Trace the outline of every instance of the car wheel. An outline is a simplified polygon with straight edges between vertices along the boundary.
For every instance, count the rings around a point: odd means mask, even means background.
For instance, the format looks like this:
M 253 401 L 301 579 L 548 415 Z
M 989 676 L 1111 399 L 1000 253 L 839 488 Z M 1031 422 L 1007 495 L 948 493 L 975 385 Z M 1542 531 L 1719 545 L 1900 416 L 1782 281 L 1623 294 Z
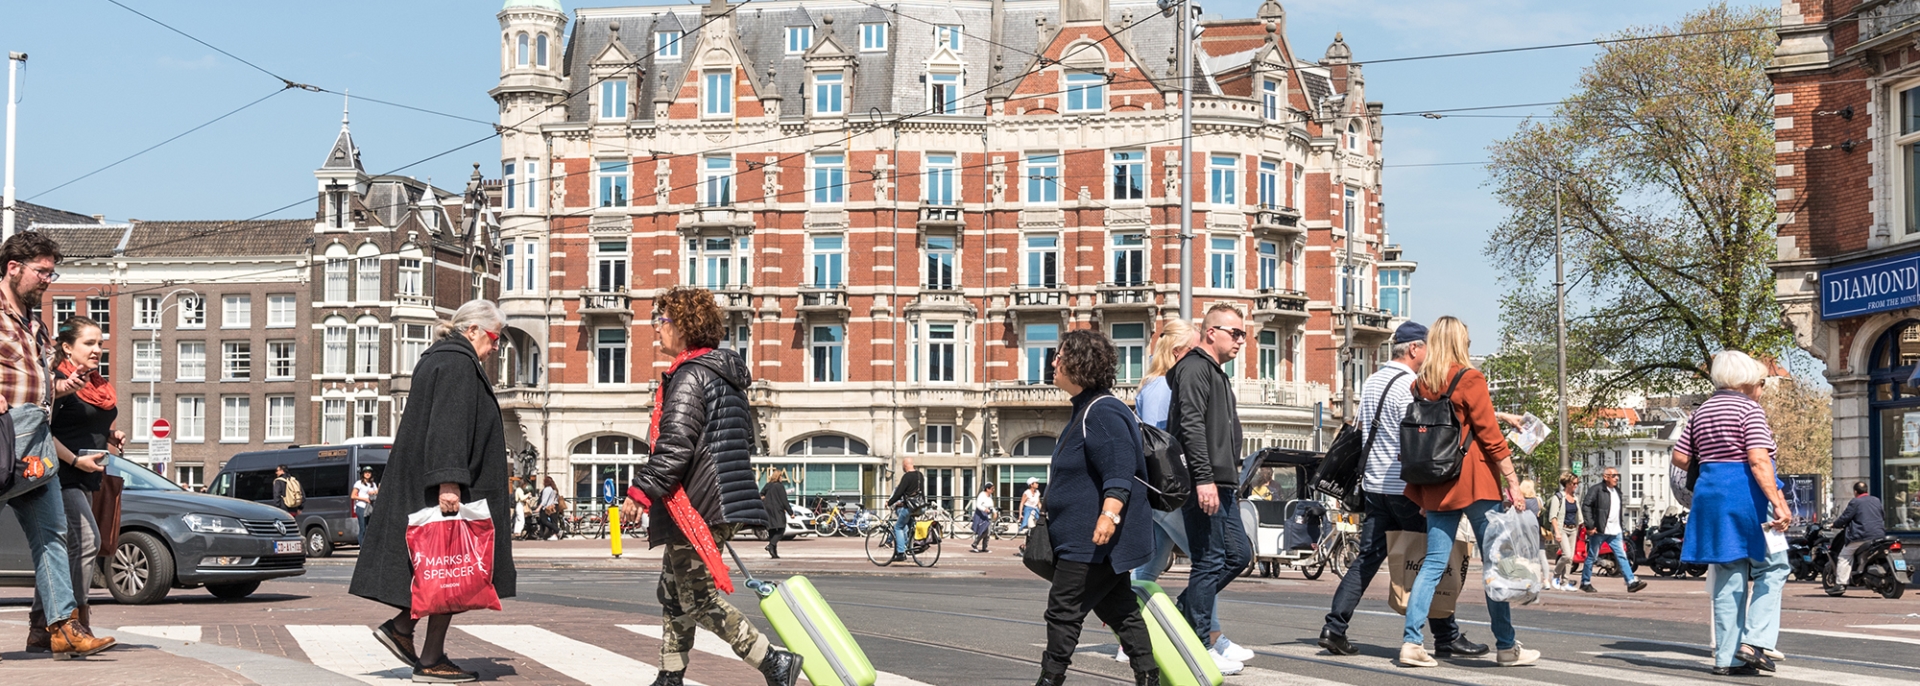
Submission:
M 253 581 L 220 584 L 207 584 L 208 591 L 218 598 L 227 599 L 239 599 L 247 597 L 254 593 L 262 584 L 259 580 Z
M 121 604 L 140 605 L 158 602 L 169 592 L 174 580 L 174 560 L 172 554 L 162 542 L 150 534 L 135 531 L 122 534 L 108 563 L 107 587 L 112 596 Z
M 323 558 L 332 556 L 334 548 L 330 539 L 322 527 L 311 527 L 305 533 L 306 556 L 314 558 Z

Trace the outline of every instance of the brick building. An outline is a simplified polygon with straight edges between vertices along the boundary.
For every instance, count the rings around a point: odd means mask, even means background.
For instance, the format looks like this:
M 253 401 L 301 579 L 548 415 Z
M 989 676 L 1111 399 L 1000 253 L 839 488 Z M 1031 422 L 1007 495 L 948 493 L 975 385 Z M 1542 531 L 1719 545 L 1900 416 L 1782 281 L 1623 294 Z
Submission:
M 1247 312 L 1250 336 L 1233 372 L 1249 447 L 1311 444 L 1316 405 L 1344 393 L 1339 354 L 1348 317 L 1355 322 L 1355 379 L 1371 370 L 1408 300 L 1412 264 L 1387 242 L 1381 207 L 1381 104 L 1369 102 L 1350 48 L 1337 35 L 1318 62 L 1296 57 L 1279 3 L 1267 2 L 1254 18 L 1208 21 L 1196 43 L 1193 156 L 1181 163 L 1175 23 L 1148 2 L 1025 0 L 753 2 L 579 9 L 571 22 L 555 0 L 510 0 L 500 13 L 502 150 L 503 304 L 512 325 L 501 376 L 511 442 L 546 456 L 541 468 L 583 495 L 641 462 L 654 381 L 666 362 L 652 351 L 651 296 L 676 283 L 712 288 L 728 316 L 727 346 L 743 351 L 758 379 L 750 393 L 758 417 L 759 464 L 789 467 L 801 497 L 883 493 L 899 458 L 912 454 L 937 496 L 960 497 L 990 479 L 1009 495 L 1016 484 L 1044 472 L 1068 399 L 1048 382 L 1048 361 L 1063 330 L 1099 327 L 1122 347 L 1121 396 L 1132 399 L 1158 325 L 1177 316 L 1180 169 L 1194 182 L 1194 309 L 1225 301 Z
M 1920 208 L 1920 1 L 1833 0 L 1825 3 L 1783 0 L 1781 41 L 1769 70 L 1775 91 L 1778 248 L 1774 268 L 1777 296 L 1800 346 L 1825 362 L 1834 393 L 1834 503 L 1845 504 L 1852 496 L 1851 483 L 1864 479 L 1884 502 L 1890 531 L 1920 535 L 1920 393 L 1909 383 L 1920 359 Z

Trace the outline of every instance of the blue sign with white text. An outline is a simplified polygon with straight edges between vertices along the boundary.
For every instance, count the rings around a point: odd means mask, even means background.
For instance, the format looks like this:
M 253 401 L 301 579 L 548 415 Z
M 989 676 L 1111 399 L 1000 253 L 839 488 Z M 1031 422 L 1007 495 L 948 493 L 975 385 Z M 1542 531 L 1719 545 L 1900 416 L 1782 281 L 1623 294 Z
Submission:
M 1920 306 L 1920 253 L 1914 253 L 1820 272 L 1821 316 L 1824 321 Z

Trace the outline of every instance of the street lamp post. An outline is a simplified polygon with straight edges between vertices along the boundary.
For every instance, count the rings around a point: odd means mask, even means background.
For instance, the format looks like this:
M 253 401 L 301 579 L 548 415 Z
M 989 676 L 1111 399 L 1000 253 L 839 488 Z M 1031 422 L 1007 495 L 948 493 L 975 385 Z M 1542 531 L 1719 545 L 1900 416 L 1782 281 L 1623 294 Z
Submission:
M 17 112 L 16 79 L 18 66 L 25 63 L 28 58 L 27 53 L 17 52 L 8 52 L 8 83 L 5 130 L 4 187 L 3 198 L 0 198 L 0 212 L 3 216 L 4 228 L 0 230 L 0 240 L 12 237 L 15 227 L 16 192 L 14 183 L 16 150 L 16 118 Z

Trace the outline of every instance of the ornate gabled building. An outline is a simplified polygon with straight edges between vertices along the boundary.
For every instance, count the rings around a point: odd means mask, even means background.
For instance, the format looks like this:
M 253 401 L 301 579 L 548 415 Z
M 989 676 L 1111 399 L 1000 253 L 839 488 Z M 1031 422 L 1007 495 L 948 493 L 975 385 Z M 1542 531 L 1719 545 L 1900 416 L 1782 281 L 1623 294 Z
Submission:
M 603 478 L 623 479 L 641 461 L 653 386 L 666 362 L 653 352 L 650 297 L 677 283 L 711 288 L 728 316 L 726 346 L 742 351 L 754 371 L 760 465 L 787 467 L 802 498 L 883 494 L 900 457 L 913 455 L 938 497 L 961 497 L 989 479 L 1010 496 L 1015 484 L 1044 474 L 1068 401 L 1049 381 L 1049 360 L 1063 331 L 1097 326 L 1121 347 L 1121 396 L 1132 398 L 1160 323 L 1178 317 L 1181 179 L 1194 184 L 1192 288 L 1196 312 L 1223 301 L 1247 313 L 1248 343 L 1232 365 L 1249 447 L 1313 444 L 1316 403 L 1329 403 L 1376 365 L 1396 317 L 1380 305 L 1405 303 L 1413 264 L 1388 245 L 1381 202 L 1382 125 L 1348 45 L 1338 36 L 1318 62 L 1295 56 L 1278 2 L 1263 4 L 1257 17 L 1203 22 L 1193 66 L 1193 155 L 1182 161 L 1176 23 L 1151 3 L 1091 0 L 773 1 L 580 9 L 570 21 L 554 0 L 510 0 L 500 13 L 502 162 L 503 306 L 512 322 L 501 394 L 511 440 L 544 456 L 539 467 L 587 496 Z M 1353 321 L 1353 362 L 1341 373 L 1347 322 Z

